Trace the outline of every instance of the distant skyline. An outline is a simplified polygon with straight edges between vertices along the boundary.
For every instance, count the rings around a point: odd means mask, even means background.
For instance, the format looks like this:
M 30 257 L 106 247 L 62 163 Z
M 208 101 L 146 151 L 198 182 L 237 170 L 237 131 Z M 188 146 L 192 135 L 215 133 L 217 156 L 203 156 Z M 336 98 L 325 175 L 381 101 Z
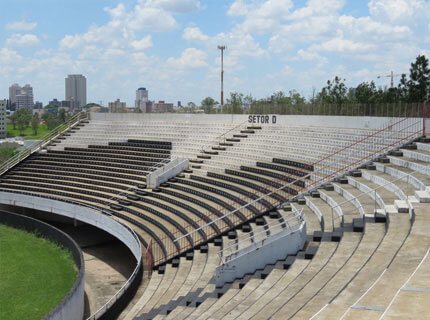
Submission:
M 336 75 L 344 77 L 348 86 L 356 86 L 359 82 L 374 80 L 377 86 L 389 86 L 389 78 L 376 79 L 378 75 L 408 73 L 410 64 L 420 53 L 430 57 L 430 0 L 372 0 L 368 1 L 318 0 L 215 0 L 76 0 L 72 1 L 60 0 L 3 0 L 0 15 L 0 98 L 8 98 L 8 87 L 14 83 L 29 83 L 34 87 L 34 99 L 46 103 L 54 98 L 62 99 L 64 95 L 64 78 L 69 74 L 84 74 L 87 79 L 88 103 L 103 101 L 104 105 L 119 98 L 134 107 L 135 94 L 138 87 L 148 88 L 150 100 L 163 100 L 175 103 L 180 100 L 184 106 L 189 100 L 199 104 L 204 97 L 210 96 L 219 101 L 219 44 L 225 44 L 225 97 L 229 97 L 229 92 L 238 91 L 259 98 L 265 97 L 279 90 L 288 91 L 294 89 L 308 97 Z

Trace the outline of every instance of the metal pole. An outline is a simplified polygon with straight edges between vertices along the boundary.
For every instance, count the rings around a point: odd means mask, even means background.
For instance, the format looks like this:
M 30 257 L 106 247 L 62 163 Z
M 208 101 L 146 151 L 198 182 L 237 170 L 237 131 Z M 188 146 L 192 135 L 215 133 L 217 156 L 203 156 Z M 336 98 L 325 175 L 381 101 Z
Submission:
M 391 72 L 391 88 L 395 87 L 394 86 L 393 80 L 394 76 L 394 74 L 392 70 Z
M 221 112 L 223 111 L 224 103 L 224 92 L 223 88 L 224 78 L 223 61 L 223 53 L 226 48 L 226 46 L 224 45 L 219 45 L 218 48 L 221 52 Z

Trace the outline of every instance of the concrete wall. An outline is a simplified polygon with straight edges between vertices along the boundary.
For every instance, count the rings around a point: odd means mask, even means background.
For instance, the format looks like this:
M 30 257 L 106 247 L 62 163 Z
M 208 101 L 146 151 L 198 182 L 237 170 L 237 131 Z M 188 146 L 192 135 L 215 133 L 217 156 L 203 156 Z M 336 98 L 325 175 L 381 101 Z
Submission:
M 79 270 L 77 278 L 72 288 L 63 299 L 44 319 L 47 320 L 82 320 L 84 313 L 84 290 L 85 286 L 84 275 L 84 261 L 82 253 L 79 247 L 72 238 L 58 229 L 44 222 L 28 217 L 8 212 L 1 212 L 0 217 L 0 223 L 8 225 L 19 229 L 23 229 L 30 232 L 36 232 L 40 234 L 45 238 L 57 243 L 71 252 L 75 263 Z
M 293 232 L 286 228 L 282 231 L 263 240 L 252 244 L 244 249 L 238 251 L 232 259 L 217 267 L 215 273 L 216 286 L 221 287 L 226 283 L 231 282 L 248 274 L 254 273 L 256 270 L 264 268 L 267 264 L 274 263 L 279 260 L 285 259 L 289 255 L 295 254 L 303 247 L 306 240 L 306 225 L 304 220 L 297 229 Z
M 148 188 L 156 188 L 162 183 L 175 176 L 182 172 L 184 170 L 188 168 L 189 164 L 188 159 L 181 159 L 177 158 L 166 164 L 154 171 L 150 173 L 146 176 L 146 180 Z
M 184 114 L 168 113 L 158 114 L 148 113 L 144 114 L 124 113 L 91 113 L 91 120 L 106 121 L 159 121 L 172 122 L 195 123 L 233 124 L 250 123 L 249 118 L 255 115 L 227 114 Z M 349 128 L 376 129 L 380 128 L 392 118 L 382 117 L 365 117 L 341 116 L 298 115 L 267 115 L 268 125 L 295 126 L 299 125 L 308 126 L 317 126 L 334 127 Z M 256 119 L 252 118 L 251 120 L 255 120 L 255 124 L 267 125 L 265 123 L 261 124 L 261 120 L 266 123 L 266 118 L 262 118 Z M 276 116 L 276 123 L 273 124 L 273 116 Z
M 93 315 L 90 319 L 114 319 L 126 302 L 123 301 L 125 296 L 129 301 L 132 297 L 129 292 L 135 290 L 139 284 L 142 271 L 142 254 L 141 243 L 135 234 L 127 227 L 110 216 L 103 214 L 98 210 L 94 208 L 85 207 L 74 203 L 70 203 L 52 199 L 23 194 L 0 191 L 0 203 L 13 206 L 35 209 L 56 215 L 60 215 L 87 223 L 103 230 L 114 236 L 126 245 L 135 257 L 137 262 L 134 272 L 128 280 L 127 284 L 122 287 L 107 305 L 98 311 L 97 315 Z M 118 304 L 122 304 L 119 308 Z
M 30 208 L 61 215 L 87 223 L 99 228 L 113 235 L 126 245 L 130 249 L 136 260 L 140 260 L 141 256 L 141 249 L 140 244 L 128 228 L 116 221 L 110 216 L 101 214 L 100 212 L 95 209 L 90 208 L 71 203 L 23 194 L 20 194 L 8 192 L 0 192 L 0 203 L 14 206 Z

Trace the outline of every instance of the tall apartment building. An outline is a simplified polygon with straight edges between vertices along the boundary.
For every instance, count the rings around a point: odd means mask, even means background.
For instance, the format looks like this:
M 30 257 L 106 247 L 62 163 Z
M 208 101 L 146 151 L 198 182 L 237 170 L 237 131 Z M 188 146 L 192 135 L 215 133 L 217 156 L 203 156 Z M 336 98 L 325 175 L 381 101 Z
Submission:
M 6 122 L 6 109 L 7 101 L 5 98 L 4 100 L 0 100 L 0 139 L 3 139 L 7 137 Z
M 115 113 L 126 112 L 126 104 L 125 102 L 121 102 L 118 98 L 117 100 L 113 102 L 109 102 L 108 104 L 109 112 Z
M 28 84 L 22 87 L 17 84 L 13 84 L 13 85 L 9 87 L 9 98 L 11 105 L 15 106 L 17 110 L 20 109 L 26 109 L 30 110 L 33 108 L 34 104 L 33 88 Z
M 16 105 L 16 97 L 19 93 L 20 95 L 21 88 L 19 84 L 15 83 L 16 84 L 12 84 L 9 88 L 9 100 L 11 105 Z
M 148 111 L 149 110 L 147 110 L 150 105 L 150 102 L 148 98 L 148 91 L 146 88 L 142 87 L 141 87 L 136 90 L 136 97 L 135 104 L 135 108 L 137 108 L 139 107 L 144 113 Z
M 70 102 L 72 108 L 81 108 L 87 104 L 87 98 L 86 77 L 79 74 L 69 75 L 65 80 L 65 100 Z

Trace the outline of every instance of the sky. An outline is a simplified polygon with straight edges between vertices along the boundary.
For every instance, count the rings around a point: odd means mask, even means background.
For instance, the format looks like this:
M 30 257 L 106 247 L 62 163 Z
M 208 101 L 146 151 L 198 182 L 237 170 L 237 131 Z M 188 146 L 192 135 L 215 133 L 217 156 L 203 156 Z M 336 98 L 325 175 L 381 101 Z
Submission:
M 151 100 L 187 103 L 191 101 L 199 104 L 204 97 L 210 96 L 219 101 L 220 83 L 220 53 L 216 45 L 226 45 L 224 65 L 225 73 L 225 94 L 239 92 L 263 99 L 280 90 L 287 92 L 294 89 L 308 98 L 328 81 L 338 75 L 345 79 L 348 86 L 354 86 L 364 81 L 375 81 L 377 86 L 388 86 L 391 79 L 377 76 L 382 75 L 408 73 L 410 64 L 420 53 L 430 57 L 430 0 L 179 0 L 1 0 L 0 23 L 0 98 L 8 98 L 8 87 L 14 83 L 33 85 L 35 99 L 45 103 L 54 98 L 64 99 L 64 78 L 69 74 L 84 74 L 87 78 L 88 102 L 107 103 L 118 98 L 133 107 L 137 87 L 147 87 Z

